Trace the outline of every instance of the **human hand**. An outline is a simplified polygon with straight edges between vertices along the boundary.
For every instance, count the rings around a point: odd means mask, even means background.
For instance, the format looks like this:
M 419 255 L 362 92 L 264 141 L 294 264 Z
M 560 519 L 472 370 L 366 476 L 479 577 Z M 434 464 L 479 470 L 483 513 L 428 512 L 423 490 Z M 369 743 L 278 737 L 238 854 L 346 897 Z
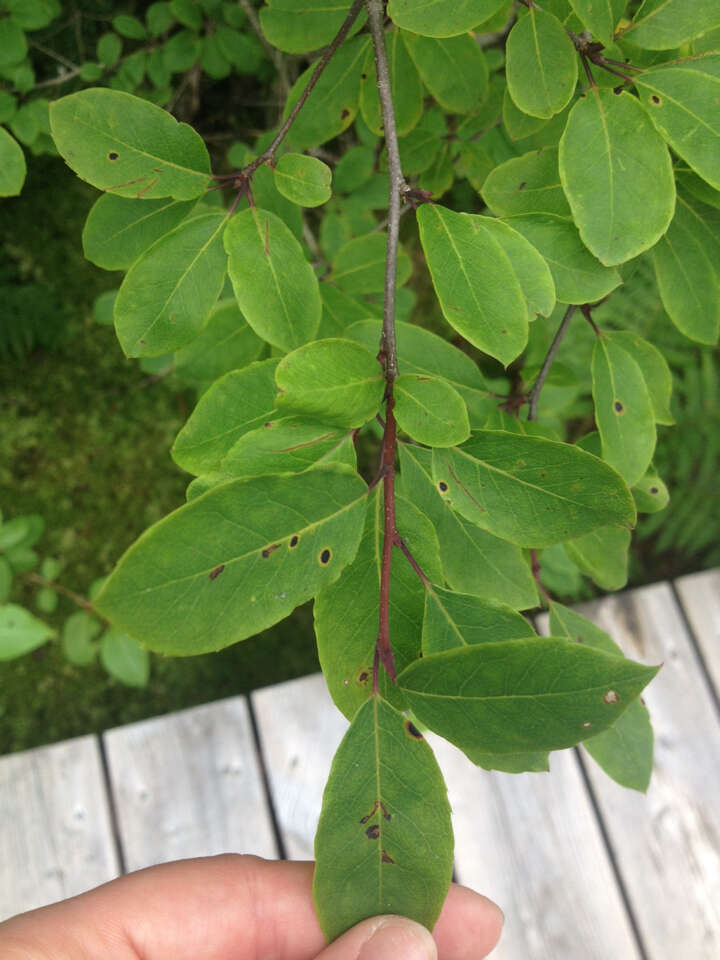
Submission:
M 18 916 L 0 924 L 0 954 L 4 960 L 437 960 L 481 960 L 495 945 L 501 933 L 502 913 L 494 903 L 466 888 L 453 883 L 432 936 L 421 925 L 400 917 L 375 917 L 364 920 L 327 947 L 316 917 L 311 893 L 313 864 L 309 862 L 273 862 L 250 856 L 226 855 L 217 857 L 180 861 L 143 870 L 116 880 L 74 898 Z

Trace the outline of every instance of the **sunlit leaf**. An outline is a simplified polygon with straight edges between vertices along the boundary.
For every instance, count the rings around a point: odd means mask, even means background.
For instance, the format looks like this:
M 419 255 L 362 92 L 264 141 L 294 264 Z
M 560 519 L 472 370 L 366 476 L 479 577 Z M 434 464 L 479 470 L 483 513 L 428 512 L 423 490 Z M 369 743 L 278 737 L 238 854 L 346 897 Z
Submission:
M 558 19 L 541 8 L 531 6 L 525 15 L 520 16 L 508 36 L 506 47 L 506 72 L 508 89 L 517 107 L 525 113 L 536 117 L 549 118 L 558 113 L 565 107 L 574 93 L 577 80 L 578 58 L 572 42 Z

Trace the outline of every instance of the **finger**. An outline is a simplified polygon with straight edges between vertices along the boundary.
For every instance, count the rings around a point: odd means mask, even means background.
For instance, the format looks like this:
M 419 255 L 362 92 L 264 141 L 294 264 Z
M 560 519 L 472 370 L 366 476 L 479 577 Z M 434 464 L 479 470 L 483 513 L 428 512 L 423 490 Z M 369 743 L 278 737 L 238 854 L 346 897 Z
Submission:
M 114 960 L 206 960 L 269 960 L 312 960 L 326 947 L 316 916 L 311 895 L 313 863 L 275 862 L 247 856 L 230 855 L 172 863 L 140 871 L 60 904 L 26 914 L 0 927 L 0 938 L 31 936 L 34 943 L 47 943 L 59 960 L 74 960 L 81 956 L 112 956 Z M 452 886 L 434 933 L 441 960 L 474 960 L 491 950 L 499 935 L 503 916 L 495 905 L 466 888 Z
M 401 960 L 437 960 L 438 956 L 435 940 L 430 932 L 420 924 L 400 916 L 380 916 L 367 919 L 358 924 L 345 933 L 319 954 L 316 960 Z

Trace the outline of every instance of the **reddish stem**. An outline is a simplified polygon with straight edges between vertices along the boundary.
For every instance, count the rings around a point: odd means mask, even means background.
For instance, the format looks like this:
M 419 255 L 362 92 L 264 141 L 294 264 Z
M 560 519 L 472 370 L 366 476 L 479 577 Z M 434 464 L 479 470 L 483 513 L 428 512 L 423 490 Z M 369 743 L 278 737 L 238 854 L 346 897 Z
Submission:
M 389 632 L 389 605 L 392 552 L 395 541 L 398 536 L 396 527 L 394 482 L 395 467 L 396 425 L 393 411 L 394 401 L 392 394 L 392 384 L 388 384 L 388 395 L 386 405 L 386 424 L 383 439 L 381 470 L 383 481 L 384 511 L 384 534 L 380 584 L 379 622 L 376 646 L 376 661 L 381 662 L 391 679 L 395 681 L 396 673 Z M 377 669 L 373 670 L 373 692 L 377 694 Z

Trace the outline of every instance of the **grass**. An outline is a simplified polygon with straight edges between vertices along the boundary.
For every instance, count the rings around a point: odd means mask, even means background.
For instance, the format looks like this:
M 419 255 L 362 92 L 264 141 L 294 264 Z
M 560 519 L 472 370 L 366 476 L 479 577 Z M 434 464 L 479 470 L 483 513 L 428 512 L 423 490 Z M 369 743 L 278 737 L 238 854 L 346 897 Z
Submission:
M 173 389 L 166 381 L 154 382 L 123 356 L 112 328 L 97 326 L 90 317 L 93 298 L 115 284 L 115 277 L 94 268 L 83 259 L 80 241 L 83 218 L 95 195 L 56 160 L 46 158 L 31 165 L 31 179 L 20 198 L 0 204 L 0 234 L 5 242 L 6 267 L 0 285 L 2 301 L 22 305 L 24 291 L 44 300 L 46 320 L 54 327 L 51 342 L 19 357 L 9 351 L 0 361 L 0 504 L 6 517 L 29 513 L 42 514 L 47 528 L 37 547 L 41 555 L 58 557 L 65 564 L 58 581 L 83 596 L 94 579 L 109 573 L 119 556 L 146 527 L 183 503 L 187 477 L 172 463 L 168 448 L 192 408 L 193 396 Z M 318 669 L 309 607 L 305 607 L 274 629 L 220 653 L 185 659 L 153 658 L 151 683 L 143 691 L 126 687 L 111 679 L 100 666 L 77 668 L 68 663 L 55 642 L 26 657 L 0 665 L 0 753 L 23 749 L 243 692 Z M 35 590 L 19 576 L 11 599 L 34 609 Z M 75 606 L 63 597 L 56 613 L 42 618 L 59 628 Z

